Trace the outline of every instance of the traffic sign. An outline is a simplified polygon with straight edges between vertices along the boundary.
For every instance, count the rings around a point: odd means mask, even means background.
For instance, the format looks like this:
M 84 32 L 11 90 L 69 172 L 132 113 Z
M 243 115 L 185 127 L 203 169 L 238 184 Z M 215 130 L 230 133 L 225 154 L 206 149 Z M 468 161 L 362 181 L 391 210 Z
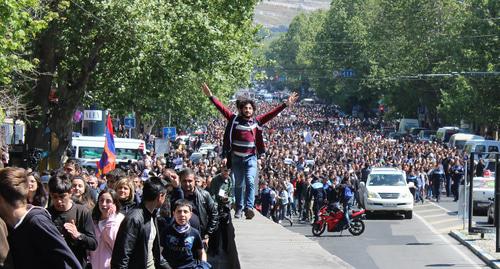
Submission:
M 175 140 L 176 138 L 176 127 L 164 127 L 163 130 L 163 138 L 166 139 L 167 137 L 171 140 Z
M 132 129 L 136 128 L 136 122 L 135 118 L 132 118 L 128 117 L 124 119 L 124 127 L 128 129 Z
M 353 77 L 354 75 L 354 71 L 351 69 L 345 69 L 341 71 L 342 78 L 343 77 Z

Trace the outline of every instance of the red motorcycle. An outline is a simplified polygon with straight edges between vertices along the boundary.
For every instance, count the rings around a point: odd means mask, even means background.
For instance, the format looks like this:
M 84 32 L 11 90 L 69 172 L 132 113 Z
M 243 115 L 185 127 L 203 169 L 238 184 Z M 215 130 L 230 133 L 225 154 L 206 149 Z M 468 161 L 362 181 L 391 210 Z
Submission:
M 365 217 L 365 210 L 363 209 L 358 211 L 352 210 L 350 216 L 351 223 L 350 228 L 344 216 L 344 212 L 340 210 L 328 212 L 327 206 L 323 206 L 319 212 L 319 220 L 314 223 L 312 228 L 312 232 L 314 236 L 319 236 L 324 233 L 324 232 L 328 226 L 328 232 L 341 232 L 344 230 L 348 230 L 352 235 L 357 236 L 361 235 L 365 229 L 365 225 L 362 219 Z

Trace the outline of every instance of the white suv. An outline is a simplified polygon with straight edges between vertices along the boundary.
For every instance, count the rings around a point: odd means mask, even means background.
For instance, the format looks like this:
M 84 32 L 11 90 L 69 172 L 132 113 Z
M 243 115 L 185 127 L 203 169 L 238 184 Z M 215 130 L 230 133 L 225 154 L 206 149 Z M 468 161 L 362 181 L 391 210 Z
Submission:
M 392 212 L 405 214 L 404 215 L 406 219 L 411 219 L 413 210 L 414 200 L 406 181 L 406 173 L 396 168 L 373 168 L 367 179 L 366 184 L 362 182 L 359 189 L 359 196 L 364 207 L 368 213 L 379 212 Z

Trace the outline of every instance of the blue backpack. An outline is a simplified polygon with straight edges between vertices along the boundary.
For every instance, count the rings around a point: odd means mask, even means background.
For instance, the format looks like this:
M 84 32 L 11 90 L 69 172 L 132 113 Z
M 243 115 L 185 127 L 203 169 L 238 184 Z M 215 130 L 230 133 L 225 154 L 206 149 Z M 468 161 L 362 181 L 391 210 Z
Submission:
M 350 187 L 346 186 L 344 189 L 344 199 L 345 201 L 349 201 L 353 196 L 353 193 Z

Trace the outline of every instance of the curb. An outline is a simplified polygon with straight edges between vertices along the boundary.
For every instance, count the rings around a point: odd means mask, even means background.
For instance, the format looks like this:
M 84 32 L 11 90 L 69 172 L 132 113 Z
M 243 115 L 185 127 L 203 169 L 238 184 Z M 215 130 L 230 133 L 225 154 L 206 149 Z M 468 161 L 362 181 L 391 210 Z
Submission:
M 500 269 L 500 262 L 494 262 L 498 260 L 496 259 L 479 247 L 467 240 L 462 233 L 455 231 L 450 231 L 449 235 L 458 241 L 465 246 L 470 250 L 490 267 L 496 269 Z

